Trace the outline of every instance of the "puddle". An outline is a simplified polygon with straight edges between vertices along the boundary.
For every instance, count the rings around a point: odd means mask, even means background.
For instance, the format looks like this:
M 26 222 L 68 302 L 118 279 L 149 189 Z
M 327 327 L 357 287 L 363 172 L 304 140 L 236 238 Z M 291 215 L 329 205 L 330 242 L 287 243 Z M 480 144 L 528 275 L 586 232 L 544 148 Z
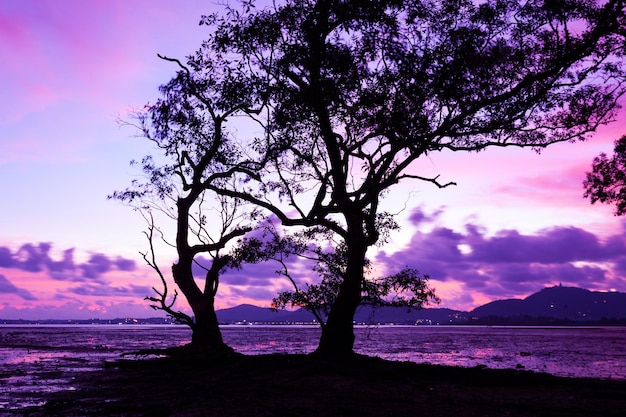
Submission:
M 29 348 L 14 348 L 8 349 L 0 349 L 0 360 L 2 364 L 2 371 L 0 371 L 0 383 L 4 386 L 0 393 L 0 410 L 17 410 L 28 407 L 40 406 L 45 404 L 45 395 L 65 391 L 73 391 L 77 389 L 75 382 L 76 375 L 92 372 L 102 368 L 103 364 L 106 360 L 113 360 L 120 357 L 119 352 L 105 351 L 90 351 L 86 352 L 68 351 L 62 348 L 41 350 Z
M 78 390 L 78 378 L 103 368 L 108 363 L 112 363 L 121 359 L 128 360 L 158 357 L 158 355 L 139 355 L 127 354 L 135 348 L 139 350 L 148 347 L 165 347 L 173 345 L 170 338 L 165 344 L 161 333 L 129 328 L 113 326 L 57 327 L 47 326 L 0 327 L 0 412 L 11 410 L 10 415 L 15 415 L 16 410 L 44 405 L 49 394 Z M 180 329 L 176 333 L 175 341 L 180 340 Z M 185 342 L 184 337 L 181 342 L 175 342 L 176 345 Z

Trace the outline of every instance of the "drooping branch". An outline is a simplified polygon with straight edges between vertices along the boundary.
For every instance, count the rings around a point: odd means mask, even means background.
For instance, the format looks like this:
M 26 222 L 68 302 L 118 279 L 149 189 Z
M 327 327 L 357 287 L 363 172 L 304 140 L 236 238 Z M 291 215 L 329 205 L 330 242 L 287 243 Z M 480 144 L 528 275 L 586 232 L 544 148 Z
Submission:
M 153 296 L 146 296 L 145 299 L 154 303 L 149 306 L 155 310 L 161 310 L 171 317 L 177 322 L 188 325 L 192 330 L 196 325 L 191 317 L 183 312 L 173 308 L 176 302 L 179 293 L 175 290 L 173 296 L 169 300 L 168 287 L 168 283 L 157 262 L 154 245 L 154 233 L 156 229 L 153 216 L 150 212 L 147 219 L 148 223 L 148 229 L 144 234 L 148 240 L 149 246 L 148 252 L 140 252 L 146 263 L 156 272 L 160 279 L 163 289 L 159 290 L 152 286 L 153 291 L 157 294 L 157 297 Z
M 282 276 L 287 278 L 293 286 L 293 292 L 280 292 L 272 301 L 271 308 L 275 310 L 284 309 L 288 304 L 294 307 L 303 307 L 313 315 L 318 323 L 323 328 L 325 325 L 325 319 L 322 314 L 320 306 L 315 303 L 309 296 L 309 288 L 307 285 L 307 290 L 301 290 L 296 281 L 290 273 L 281 253 L 277 256 L 272 257 L 273 260 L 279 262 L 282 268 L 278 272 Z

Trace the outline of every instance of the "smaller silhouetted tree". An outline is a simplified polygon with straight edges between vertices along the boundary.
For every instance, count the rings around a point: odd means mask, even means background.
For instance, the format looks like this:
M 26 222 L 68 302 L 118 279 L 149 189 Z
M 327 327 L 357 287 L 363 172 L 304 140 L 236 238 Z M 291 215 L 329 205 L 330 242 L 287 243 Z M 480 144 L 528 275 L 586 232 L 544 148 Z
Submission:
M 351 353 L 354 344 L 353 317 L 362 297 L 364 267 L 368 251 L 379 241 L 378 216 L 383 209 L 383 197 L 399 182 L 417 180 L 444 187 L 450 183 L 435 176 L 422 175 L 414 163 L 438 152 L 476 152 L 495 147 L 544 148 L 558 142 L 571 142 L 589 138 L 598 127 L 616 119 L 618 101 L 626 92 L 624 61 L 624 0 L 589 1 L 413 0 L 283 0 L 259 10 L 246 1 L 242 10 L 230 10 L 223 16 L 208 16 L 202 22 L 215 30 L 196 55 L 222 51 L 241 63 L 244 77 L 257 87 L 256 101 L 265 109 L 258 121 L 263 127 L 260 135 L 239 131 L 238 141 L 265 161 L 257 176 L 241 177 L 249 185 L 245 191 L 214 187 L 216 193 L 238 197 L 272 212 L 287 227 L 327 227 L 346 245 L 346 269 L 321 338 L 318 352 L 332 355 Z M 200 67 L 212 62 L 195 60 Z
M 213 71 L 207 67 L 201 77 L 193 66 L 186 66 L 176 59 L 160 58 L 178 64 L 179 72 L 169 83 L 160 87 L 162 98 L 135 115 L 141 136 L 152 142 L 158 151 L 157 156 L 149 155 L 137 163 L 145 177 L 144 181 L 134 180 L 129 188 L 114 193 L 109 197 L 127 203 L 143 213 L 149 224 L 146 234 L 151 249 L 142 256 L 157 273 L 163 286 L 162 290 L 154 289 L 156 296 L 148 296 L 154 308 L 162 310 L 176 319 L 190 326 L 192 330 L 192 344 L 214 350 L 229 350 L 223 341 L 214 307 L 220 280 L 220 274 L 226 267 L 237 267 L 239 261 L 231 257 L 229 245 L 252 229 L 251 225 L 256 222 L 257 209 L 244 209 L 245 201 L 210 192 L 210 187 L 227 187 L 233 172 L 241 171 L 251 174 L 254 167 L 243 162 L 241 152 L 232 145 L 225 124 L 226 119 L 249 107 L 245 101 L 250 89 L 235 75 L 236 71 Z M 155 232 L 163 236 L 164 226 L 156 227 L 153 214 L 156 210 L 175 222 L 175 237 L 163 240 L 175 249 L 178 257 L 171 270 L 174 281 L 188 302 L 193 312 L 193 317 L 174 309 L 177 292 L 168 298 L 167 280 L 158 266 L 154 250 Z M 222 69 L 230 65 L 230 61 L 216 53 L 211 58 L 212 63 Z M 199 284 L 193 274 L 200 269 L 205 273 L 204 282 Z M 207 91 L 207 83 L 219 92 L 219 97 L 213 96 L 214 90 Z
M 614 149 L 614 154 L 609 158 L 604 152 L 593 159 L 592 166 L 592 171 L 586 173 L 586 179 L 583 184 L 585 190 L 584 197 L 589 198 L 592 204 L 598 202 L 611 204 L 615 204 L 615 215 L 620 216 L 626 214 L 626 136 L 623 136 L 615 142 Z
M 304 308 L 312 313 L 322 328 L 326 326 L 326 320 L 339 292 L 343 278 L 341 274 L 345 267 L 345 257 L 335 253 L 320 253 L 315 269 L 321 276 L 321 282 L 312 284 L 305 283 L 303 288 L 299 287 L 294 279 L 290 278 L 295 290 L 281 292 L 272 300 L 272 307 L 276 309 L 284 309 L 288 306 Z M 434 289 L 428 286 L 429 275 L 421 275 L 416 269 L 406 268 L 395 274 L 375 279 L 364 279 L 362 283 L 360 305 L 366 305 L 374 307 L 404 307 L 408 310 L 419 310 L 425 305 L 431 303 L 439 303 L 440 299 L 435 294 Z M 285 270 L 282 274 L 289 276 L 289 271 Z
M 336 243 L 332 242 L 332 232 L 321 227 L 307 228 L 295 233 L 281 235 L 271 223 L 267 223 L 262 238 L 246 238 L 241 240 L 234 251 L 234 257 L 240 262 L 256 263 L 266 261 L 276 261 L 280 266 L 276 272 L 289 280 L 293 289 L 288 291 L 281 291 L 272 301 L 272 308 L 277 309 L 284 309 L 288 307 L 301 307 L 312 313 L 318 323 L 324 330 L 328 315 L 338 295 L 346 273 L 347 257 L 347 248 L 343 242 Z M 426 304 L 440 302 L 433 288 L 428 286 L 429 275 L 420 275 L 417 270 L 408 267 L 395 274 L 377 278 L 370 278 L 371 264 L 367 258 L 364 268 L 365 273 L 361 285 L 361 305 L 376 307 L 404 307 L 408 310 L 421 308 Z M 290 272 L 289 264 L 294 258 L 312 265 L 310 269 L 314 276 L 309 277 L 313 282 L 299 283 L 297 278 Z M 396 229 L 397 225 L 384 216 L 380 216 L 387 220 L 379 222 L 380 232 L 383 237 L 380 243 L 385 243 L 391 230 Z

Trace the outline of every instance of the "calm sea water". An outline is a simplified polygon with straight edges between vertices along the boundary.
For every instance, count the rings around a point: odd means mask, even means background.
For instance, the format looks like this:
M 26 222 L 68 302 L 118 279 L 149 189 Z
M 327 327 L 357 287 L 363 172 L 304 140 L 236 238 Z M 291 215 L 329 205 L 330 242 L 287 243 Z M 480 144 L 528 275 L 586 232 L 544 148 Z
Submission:
M 481 366 L 492 368 L 515 368 L 549 373 L 560 376 L 605 378 L 626 380 L 626 328 L 612 327 L 565 327 L 543 328 L 446 326 L 382 326 L 356 328 L 355 350 L 360 353 L 395 360 L 470 367 Z M 170 347 L 186 344 L 190 341 L 190 331 L 183 326 L 0 326 L 0 409 L 14 409 L 42 403 L 41 394 L 54 391 L 75 389 L 69 376 L 72 371 L 91 372 L 101 368 L 104 362 L 119 359 L 123 354 L 142 349 Z M 319 328 L 308 326 L 223 326 L 224 340 L 237 351 L 247 354 L 282 353 L 310 353 L 316 348 L 320 332 Z

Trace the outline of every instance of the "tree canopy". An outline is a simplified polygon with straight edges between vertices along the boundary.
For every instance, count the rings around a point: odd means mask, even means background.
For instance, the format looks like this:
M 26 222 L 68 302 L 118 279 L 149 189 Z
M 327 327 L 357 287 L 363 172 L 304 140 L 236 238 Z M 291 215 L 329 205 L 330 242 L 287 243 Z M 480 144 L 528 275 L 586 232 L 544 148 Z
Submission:
M 148 222 L 149 251 L 142 254 L 145 260 L 157 273 L 163 286 L 162 290 L 153 288 L 157 296 L 148 296 L 153 308 L 162 310 L 179 321 L 189 325 L 192 330 L 192 342 L 216 350 L 226 350 L 218 325 L 214 304 L 220 281 L 220 274 L 226 267 L 239 267 L 239 261 L 228 252 L 227 245 L 251 230 L 256 217 L 256 210 L 245 206 L 245 201 L 225 197 L 211 192 L 208 185 L 226 186 L 231 181 L 229 171 L 238 162 L 241 151 L 229 142 L 224 123 L 227 117 L 248 106 L 243 93 L 246 87 L 226 71 L 230 63 L 216 59 L 211 63 L 219 66 L 220 72 L 206 68 L 204 74 L 193 73 L 177 59 L 161 58 L 178 63 L 182 69 L 169 83 L 160 87 L 162 98 L 135 114 L 136 126 L 143 136 L 154 143 L 160 152 L 158 156 L 148 155 L 139 162 L 133 161 L 133 165 L 139 165 L 145 177 L 144 181 L 134 180 L 132 186 L 109 197 L 128 203 L 140 211 Z M 172 276 L 192 309 L 193 317 L 174 308 L 178 291 L 169 299 L 167 279 L 158 262 L 155 253 L 155 238 L 162 237 L 165 243 L 175 248 L 178 258 L 172 266 Z M 175 236 L 166 238 L 162 227 L 155 224 L 154 211 L 175 221 Z M 204 270 L 204 285 L 197 282 L 193 270 Z M 208 84 L 219 91 L 219 96 L 212 95 L 215 91 L 205 89 Z M 201 262 L 200 255 L 210 258 Z
M 470 1 L 384 1 L 290 0 L 265 10 L 231 11 L 226 17 L 207 17 L 202 21 L 216 28 L 214 36 L 196 53 L 196 58 L 216 49 L 247 65 L 247 77 L 259 85 L 257 101 L 264 107 L 263 134 L 250 142 L 265 161 L 257 176 L 241 178 L 253 192 L 215 187 L 216 192 L 241 198 L 272 211 L 285 225 L 324 226 L 341 236 L 346 248 L 346 269 L 319 348 L 337 351 L 352 349 L 352 316 L 360 298 L 366 251 L 380 239 L 378 224 L 390 215 L 379 208 L 385 191 L 402 180 L 423 180 L 445 188 L 437 177 L 423 177 L 411 169 L 412 162 L 431 153 L 443 151 L 480 151 L 490 147 L 512 146 L 539 150 L 553 143 L 586 139 L 599 126 L 615 119 L 618 98 L 624 94 L 624 5 L 622 1 L 593 2 L 517 1 L 495 0 L 478 3 Z M 286 200 L 288 210 L 278 204 Z
M 488 148 L 509 146 L 539 150 L 554 143 L 588 139 L 597 127 L 615 120 L 618 99 L 625 93 L 626 74 L 623 67 L 625 26 L 623 1 L 488 0 L 480 3 L 469 0 L 287 0 L 258 10 L 252 2 L 244 2 L 241 8 L 227 8 L 226 14 L 206 16 L 200 22 L 213 30 L 199 49 L 183 63 L 174 59 L 181 69 L 172 82 L 180 87 L 167 89 L 168 105 L 178 111 L 160 111 L 152 122 L 164 127 L 164 148 L 177 155 L 190 172 L 213 171 L 216 181 L 201 180 L 202 190 L 249 203 L 276 216 L 284 226 L 321 227 L 336 235 L 345 252 L 337 289 L 320 342 L 319 352 L 344 353 L 352 351 L 354 338 L 352 317 L 363 296 L 368 249 L 380 242 L 394 216 L 383 209 L 385 192 L 402 180 L 421 180 L 443 188 L 453 183 L 416 173 L 413 162 L 434 152 L 480 151 Z M 211 160 L 200 156 L 217 146 L 228 158 L 215 160 L 221 169 L 211 171 Z M 187 145 L 201 151 L 196 161 L 182 150 Z M 207 127 L 216 134 L 203 134 Z

